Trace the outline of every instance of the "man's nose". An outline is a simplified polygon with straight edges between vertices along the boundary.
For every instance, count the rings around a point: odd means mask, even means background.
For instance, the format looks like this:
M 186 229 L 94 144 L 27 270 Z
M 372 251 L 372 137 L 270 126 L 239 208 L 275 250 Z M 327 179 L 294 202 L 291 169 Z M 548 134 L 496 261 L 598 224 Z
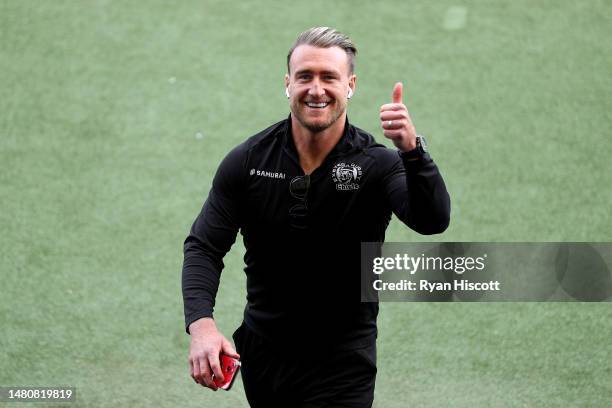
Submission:
M 324 95 L 325 91 L 320 82 L 318 79 L 314 79 L 309 89 L 309 94 L 312 96 L 319 97 Z

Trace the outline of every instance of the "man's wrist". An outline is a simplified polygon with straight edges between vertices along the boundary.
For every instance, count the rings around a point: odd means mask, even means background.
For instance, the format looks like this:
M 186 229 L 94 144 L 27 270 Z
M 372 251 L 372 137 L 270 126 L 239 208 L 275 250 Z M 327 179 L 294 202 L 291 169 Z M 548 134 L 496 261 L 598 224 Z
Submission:
M 427 153 L 427 145 L 424 137 L 420 135 L 416 135 L 416 146 L 414 149 L 406 151 L 400 149 L 400 154 L 405 161 L 416 161 L 423 158 Z
M 204 317 L 192 322 L 189 326 L 189 330 L 190 334 L 209 331 L 212 329 L 216 330 L 216 323 L 212 317 Z

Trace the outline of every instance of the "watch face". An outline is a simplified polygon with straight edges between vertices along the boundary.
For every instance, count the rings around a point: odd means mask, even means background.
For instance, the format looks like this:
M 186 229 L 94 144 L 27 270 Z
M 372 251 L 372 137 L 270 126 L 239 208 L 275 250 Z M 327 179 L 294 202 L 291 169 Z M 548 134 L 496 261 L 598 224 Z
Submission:
M 420 143 L 421 149 L 423 152 L 427 152 L 428 150 L 428 149 L 425 138 L 423 136 L 419 136 L 418 139 Z

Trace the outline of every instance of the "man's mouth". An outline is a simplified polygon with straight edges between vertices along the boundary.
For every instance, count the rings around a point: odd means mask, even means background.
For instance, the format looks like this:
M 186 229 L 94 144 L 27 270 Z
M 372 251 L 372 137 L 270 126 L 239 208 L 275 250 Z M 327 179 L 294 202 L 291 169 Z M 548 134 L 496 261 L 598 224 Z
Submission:
M 329 103 L 330 102 L 317 102 L 319 103 L 311 102 L 306 102 L 306 105 L 311 108 L 317 109 L 321 109 L 326 107 Z

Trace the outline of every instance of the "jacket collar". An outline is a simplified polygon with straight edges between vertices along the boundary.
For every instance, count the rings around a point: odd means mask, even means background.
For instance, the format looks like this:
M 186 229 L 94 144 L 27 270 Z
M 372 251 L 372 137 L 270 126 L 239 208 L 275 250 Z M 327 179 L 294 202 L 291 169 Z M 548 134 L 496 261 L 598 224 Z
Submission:
M 328 155 L 330 157 L 347 153 L 354 149 L 356 145 L 355 141 L 356 137 L 356 129 L 349 123 L 348 116 L 346 116 L 345 125 L 342 137 L 340 139 Z M 287 152 L 296 158 L 299 156 L 293 140 L 291 128 L 291 113 L 288 117 L 285 121 L 284 125 L 279 128 L 282 138 L 283 146 Z

